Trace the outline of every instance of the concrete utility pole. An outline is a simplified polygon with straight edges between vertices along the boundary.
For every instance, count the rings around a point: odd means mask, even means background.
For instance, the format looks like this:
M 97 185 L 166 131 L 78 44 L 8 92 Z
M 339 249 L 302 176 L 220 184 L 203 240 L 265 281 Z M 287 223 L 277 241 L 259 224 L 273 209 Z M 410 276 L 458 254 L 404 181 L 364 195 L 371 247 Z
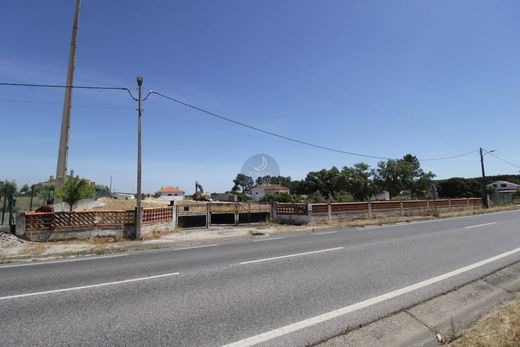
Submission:
M 480 148 L 480 159 L 481 163 L 482 179 L 482 183 L 481 181 L 482 187 L 482 195 L 484 209 L 489 207 L 488 201 L 487 190 L 485 182 L 485 174 L 484 163 L 483 150 L 484 149 Z M 489 151 L 485 151 L 488 153 L 491 153 L 496 151 L 497 150 L 493 150 Z
M 136 238 L 141 239 L 142 212 L 141 201 L 142 196 L 141 185 L 142 151 L 142 125 L 141 127 L 142 119 L 142 88 L 143 78 L 139 76 L 137 77 L 138 91 L 138 148 L 137 171 L 137 193 L 136 216 Z
M 69 55 L 66 86 L 62 118 L 61 128 L 59 149 L 56 176 L 56 186 L 61 186 L 67 171 L 68 152 L 70 125 L 71 108 L 72 94 L 72 87 L 74 80 L 74 65 L 77 42 L 77 35 L 80 11 L 80 0 L 76 0 L 76 1 L 72 32 L 71 45 Z

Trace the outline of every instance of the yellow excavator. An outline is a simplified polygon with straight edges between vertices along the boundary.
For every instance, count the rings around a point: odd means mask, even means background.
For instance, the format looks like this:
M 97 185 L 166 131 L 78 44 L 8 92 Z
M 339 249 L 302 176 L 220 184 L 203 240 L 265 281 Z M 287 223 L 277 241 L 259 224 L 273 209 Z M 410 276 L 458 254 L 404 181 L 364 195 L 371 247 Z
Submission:
M 193 195 L 193 200 L 198 201 L 211 201 L 211 200 L 210 196 L 206 193 L 204 193 L 204 190 L 202 186 L 196 180 L 195 185 L 195 192 Z

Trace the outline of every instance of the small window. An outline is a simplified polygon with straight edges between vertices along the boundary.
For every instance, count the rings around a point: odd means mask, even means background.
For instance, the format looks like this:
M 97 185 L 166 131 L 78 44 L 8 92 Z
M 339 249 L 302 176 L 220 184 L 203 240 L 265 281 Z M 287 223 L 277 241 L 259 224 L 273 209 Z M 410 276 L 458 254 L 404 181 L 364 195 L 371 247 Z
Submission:
M 189 206 L 184 206 L 184 211 L 189 211 Z
M 168 196 L 172 196 L 172 194 L 168 194 Z
M 177 192 L 176 194 L 175 192 L 174 196 L 178 196 Z
M 501 187 L 507 187 L 507 184 L 501 184 Z
M 496 189 L 497 185 L 498 184 L 493 184 L 493 188 L 494 186 Z

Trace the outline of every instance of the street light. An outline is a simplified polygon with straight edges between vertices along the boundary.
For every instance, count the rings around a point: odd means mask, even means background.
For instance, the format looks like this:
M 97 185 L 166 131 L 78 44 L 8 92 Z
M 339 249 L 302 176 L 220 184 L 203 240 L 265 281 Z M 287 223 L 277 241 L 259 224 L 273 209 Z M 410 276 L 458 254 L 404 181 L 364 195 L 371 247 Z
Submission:
M 485 176 L 484 159 L 483 155 L 484 155 L 484 150 L 481 147 L 480 150 L 481 169 L 482 173 L 482 183 L 481 181 L 482 187 L 482 200 L 484 208 L 489 208 L 489 206 L 487 192 L 485 181 Z M 496 152 L 496 150 L 492 150 L 488 151 L 485 151 L 486 153 L 485 154 Z

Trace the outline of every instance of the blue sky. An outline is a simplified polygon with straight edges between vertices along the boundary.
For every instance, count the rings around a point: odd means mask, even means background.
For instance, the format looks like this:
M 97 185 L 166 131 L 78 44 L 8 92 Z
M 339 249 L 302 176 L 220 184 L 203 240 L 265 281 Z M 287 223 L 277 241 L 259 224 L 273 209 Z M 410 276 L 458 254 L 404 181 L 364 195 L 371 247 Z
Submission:
M 372 155 L 395 158 L 411 152 L 421 158 L 445 157 L 483 148 L 496 149 L 499 156 L 519 165 L 520 93 L 520 23 L 518 19 L 520 4 L 516 1 L 249 1 L 83 0 L 81 11 L 75 84 L 136 87 L 135 75 L 144 76 L 144 86 L 253 125 L 316 144 Z M 374 167 L 377 161 L 314 149 L 234 126 L 152 95 L 144 104 L 143 125 L 143 190 L 150 193 L 165 185 L 177 185 L 191 193 L 196 179 L 209 191 L 225 191 L 231 187 L 233 178 L 250 155 L 269 153 L 278 163 L 282 175 L 301 178 L 310 170 L 351 165 L 363 160 Z M 135 191 L 136 163 L 136 105 L 124 92 L 74 90 L 69 165 L 78 174 L 105 185 L 113 175 L 114 191 Z M 0 82 L 65 83 L 74 1 L 19 0 L 3 3 L 0 15 L 1 50 L 0 59 Z M 55 173 L 64 90 L 1 87 L 0 178 L 16 179 L 19 184 L 39 182 Z M 480 172 L 478 153 L 457 159 L 423 162 L 423 168 L 435 172 L 440 179 L 455 176 L 476 177 Z M 486 166 L 488 174 L 517 173 L 520 169 L 487 155 Z

